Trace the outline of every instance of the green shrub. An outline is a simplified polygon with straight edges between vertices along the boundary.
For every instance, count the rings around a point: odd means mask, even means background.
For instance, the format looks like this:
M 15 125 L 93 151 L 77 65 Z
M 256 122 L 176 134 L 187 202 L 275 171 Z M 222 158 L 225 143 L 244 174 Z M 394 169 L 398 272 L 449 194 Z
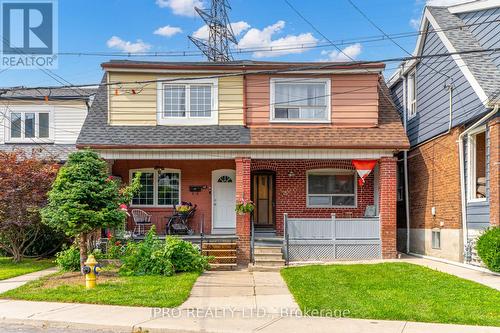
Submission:
M 109 259 L 119 259 L 124 255 L 126 250 L 126 246 L 121 243 L 123 242 L 112 239 L 111 239 L 108 246 L 107 247 L 106 254 L 106 258 Z
M 124 254 L 121 258 L 123 263 L 120 269 L 120 273 L 124 275 L 163 275 L 170 276 L 177 272 L 201 272 L 208 267 L 208 257 L 202 256 L 194 245 L 190 243 L 174 237 L 169 237 L 164 241 L 159 240 L 153 227 L 148 233 L 143 241 L 137 242 L 129 242 L 126 246 Z
M 490 270 L 496 272 L 500 272 L 500 227 L 495 227 L 487 230 L 480 236 L 477 242 L 477 250 L 478 254 L 481 259 Z
M 60 269 L 64 271 L 80 271 L 80 256 L 79 249 L 75 245 L 71 245 L 70 247 L 61 251 L 56 254 L 55 262 Z

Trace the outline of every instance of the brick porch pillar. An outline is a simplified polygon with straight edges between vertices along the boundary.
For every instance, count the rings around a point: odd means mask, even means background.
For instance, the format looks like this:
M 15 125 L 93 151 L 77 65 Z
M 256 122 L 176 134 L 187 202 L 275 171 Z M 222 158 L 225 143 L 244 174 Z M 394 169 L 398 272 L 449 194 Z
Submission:
M 397 254 L 396 244 L 397 236 L 397 220 L 396 216 L 397 210 L 397 160 L 393 157 L 384 157 L 379 160 L 379 173 L 380 195 L 379 199 L 381 232 L 382 250 L 382 257 L 385 259 L 396 258 Z
M 248 213 L 244 215 L 237 215 L 236 226 L 236 234 L 238 237 L 238 241 L 237 259 L 239 264 L 248 264 L 250 260 L 250 217 Z M 251 159 L 247 157 L 239 157 L 235 159 L 236 167 L 236 199 L 243 199 L 251 200 Z
M 490 173 L 490 223 L 493 226 L 500 226 L 500 117 L 497 117 L 489 122 L 490 153 L 490 161 L 489 165 Z

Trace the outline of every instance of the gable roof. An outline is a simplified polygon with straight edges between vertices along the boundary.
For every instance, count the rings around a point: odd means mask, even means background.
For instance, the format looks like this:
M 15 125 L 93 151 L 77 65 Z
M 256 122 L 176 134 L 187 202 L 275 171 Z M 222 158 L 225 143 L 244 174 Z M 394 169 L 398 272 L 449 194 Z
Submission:
M 156 149 L 189 148 L 314 148 L 341 149 L 345 148 L 362 149 L 408 149 L 409 143 L 395 107 L 388 98 L 389 94 L 386 85 L 382 82 L 383 91 L 379 91 L 380 98 L 379 105 L 379 126 L 371 128 L 349 128 L 332 126 L 268 127 L 223 126 L 219 125 L 207 126 L 114 126 L 108 125 L 108 98 L 106 86 L 101 86 L 90 109 L 77 141 L 77 147 L 82 148 L 88 147 L 98 149 Z
M 463 11 L 471 11 L 499 7 L 498 1 L 480 1 L 458 6 L 447 7 L 427 6 L 424 11 L 420 27 L 420 31 L 424 32 L 419 36 L 413 56 L 420 56 L 425 42 L 428 24 L 432 26 L 449 53 L 454 53 L 473 50 L 485 49 L 474 36 L 465 22 L 457 15 Z M 484 105 L 490 107 L 495 104 L 500 103 L 500 70 L 495 64 L 492 58 L 486 52 L 472 56 L 462 56 L 459 54 L 453 54 L 452 57 Z M 389 85 L 392 87 L 410 70 L 417 64 L 418 60 L 412 60 L 403 63 L 405 68 L 404 73 L 401 69 L 397 70 L 389 80 Z

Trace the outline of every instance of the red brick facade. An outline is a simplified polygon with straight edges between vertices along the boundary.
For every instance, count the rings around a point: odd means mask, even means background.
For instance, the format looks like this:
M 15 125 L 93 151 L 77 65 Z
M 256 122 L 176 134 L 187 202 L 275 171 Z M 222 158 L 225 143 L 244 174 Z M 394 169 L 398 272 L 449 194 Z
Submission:
M 244 264 L 249 262 L 250 258 L 250 232 L 251 226 L 249 213 L 244 215 L 237 215 L 236 228 L 236 234 L 238 237 L 238 250 L 237 252 L 238 262 Z M 236 200 L 242 199 L 246 199 L 250 200 L 251 192 L 251 162 L 250 158 L 242 157 L 240 158 L 236 158 Z
M 490 171 L 490 224 L 496 226 L 500 226 L 500 117 L 498 117 L 489 122 L 490 152 L 490 161 L 489 165 Z
M 357 208 L 307 208 L 307 171 L 315 169 L 322 169 L 329 168 L 355 171 L 351 161 L 349 160 L 252 160 L 251 166 L 252 172 L 261 171 L 273 171 L 276 176 L 276 187 L 275 192 L 276 198 L 275 209 L 276 229 L 278 234 L 283 234 L 283 219 L 284 213 L 288 213 L 289 218 L 306 217 L 329 218 L 333 212 L 338 217 L 360 217 L 364 216 L 366 205 L 374 205 L 374 177 L 372 172 L 369 176 L 364 186 L 357 188 Z
M 397 195 L 396 191 L 397 183 L 397 163 L 396 158 L 382 158 L 379 163 L 380 168 L 379 172 L 380 176 L 380 218 L 381 230 L 382 252 L 382 257 L 387 259 L 396 258 L 397 252 L 396 247 L 397 231 L 396 222 L 397 218 L 396 215 L 397 211 L 396 207 L 397 203 Z

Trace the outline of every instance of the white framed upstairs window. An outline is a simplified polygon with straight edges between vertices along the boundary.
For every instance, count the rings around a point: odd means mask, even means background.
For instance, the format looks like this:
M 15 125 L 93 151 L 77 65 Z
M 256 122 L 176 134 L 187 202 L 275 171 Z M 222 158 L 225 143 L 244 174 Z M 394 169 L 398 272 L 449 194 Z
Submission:
M 52 107 L 42 106 L 35 106 L 33 107 L 11 107 L 7 110 L 4 122 L 5 136 L 5 141 L 9 143 L 52 143 L 54 140 L 54 132 L 53 109 Z
M 327 78 L 312 79 L 296 78 L 272 78 L 270 82 L 270 122 L 276 122 L 299 123 L 330 123 L 331 119 L 331 99 L 330 94 L 331 81 Z
M 218 79 L 197 79 L 193 80 L 162 82 L 158 82 L 157 120 L 159 125 L 214 125 L 218 124 Z
M 414 71 L 409 74 L 408 73 L 407 82 L 407 113 L 408 119 L 414 118 L 417 113 L 417 95 L 416 74 L 416 70 L 412 70 Z
M 467 161 L 468 181 L 468 202 L 477 202 L 486 201 L 487 197 L 486 188 L 487 157 L 486 142 L 486 130 L 485 125 L 468 134 L 468 157 Z

